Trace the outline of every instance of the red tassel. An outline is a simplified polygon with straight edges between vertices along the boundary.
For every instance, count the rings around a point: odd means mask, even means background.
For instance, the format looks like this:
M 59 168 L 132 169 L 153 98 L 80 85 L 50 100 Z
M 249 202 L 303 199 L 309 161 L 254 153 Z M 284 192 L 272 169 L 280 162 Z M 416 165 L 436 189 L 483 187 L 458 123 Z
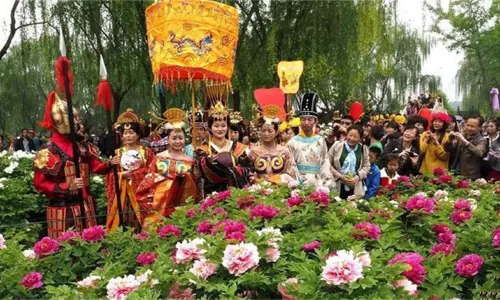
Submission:
M 103 106 L 106 111 L 111 111 L 113 107 L 113 97 L 111 87 L 106 79 L 105 79 L 101 81 L 97 87 L 97 99 L 95 105 L 96 106 Z
M 70 95 L 73 96 L 73 76 L 72 74 L 70 62 L 68 58 L 64 56 L 60 56 L 56 62 L 55 67 L 55 72 L 58 89 L 61 93 L 65 94 L 66 93 L 65 88 L 65 84 L 64 77 L 65 79 L 64 71 L 64 67 L 62 67 L 66 64 L 67 66 Z
M 43 120 L 38 122 L 41 127 L 48 130 L 52 129 L 53 125 L 53 122 L 51 116 L 51 111 L 52 107 L 55 102 L 56 98 L 56 93 L 53 91 L 51 91 L 48 96 L 48 100 L 47 101 Z

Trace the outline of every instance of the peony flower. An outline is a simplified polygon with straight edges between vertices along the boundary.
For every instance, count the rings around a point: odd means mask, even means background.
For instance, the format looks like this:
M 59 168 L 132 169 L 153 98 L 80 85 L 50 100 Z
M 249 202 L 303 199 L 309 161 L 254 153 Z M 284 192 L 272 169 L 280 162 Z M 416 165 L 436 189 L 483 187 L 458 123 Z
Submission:
M 328 192 L 326 192 L 323 190 L 316 190 L 316 191 L 309 195 L 309 199 L 313 200 L 315 202 L 319 205 L 328 206 L 330 203 L 330 201 L 328 197 Z
M 220 207 L 216 208 L 212 211 L 212 216 L 216 216 L 219 215 L 225 218 L 226 217 L 228 213 L 227 212 L 224 208 Z
M 158 257 L 158 254 L 156 253 L 145 252 L 138 255 L 137 254 L 136 260 L 138 264 L 142 266 L 146 266 L 150 265 L 155 262 Z
M 463 199 L 460 199 L 456 201 L 454 205 L 454 209 L 466 211 L 471 211 L 472 209 L 471 205 L 467 200 Z
M 435 168 L 433 171 L 433 174 L 436 176 L 441 176 L 447 173 L 445 171 L 443 168 L 437 167 L 439 168 Z
M 234 240 L 238 242 L 243 242 L 245 240 L 245 236 L 244 233 L 238 231 L 236 232 L 232 232 L 225 235 L 225 240 Z
M 36 254 L 34 250 L 30 249 L 29 249 L 22 251 L 23 256 L 27 259 L 30 260 L 32 260 L 36 258 Z
M 487 185 L 487 182 L 484 178 L 480 178 L 476 180 L 475 183 L 481 186 Z
M 478 274 L 482 265 L 483 265 L 484 261 L 479 255 L 475 254 L 469 254 L 459 259 L 455 266 L 455 270 L 456 272 L 459 276 L 469 278 L 474 276 Z
M 81 288 L 92 288 L 98 285 L 98 281 L 102 279 L 102 277 L 93 275 L 89 275 L 89 276 L 80 281 L 77 282 L 77 286 Z
M 74 243 L 74 240 L 80 239 L 81 237 L 79 233 L 77 232 L 71 231 L 67 231 L 57 238 L 57 240 L 59 243 L 66 242 Z
M 458 182 L 457 185 L 458 188 L 466 189 L 469 188 L 470 185 L 468 181 L 466 180 L 462 180 Z
M 212 233 L 215 234 L 218 232 L 223 231 L 225 235 L 225 239 L 228 240 L 236 240 L 240 242 L 244 240 L 245 238 L 246 227 L 244 223 L 228 219 L 217 223 L 212 230 Z
M 257 231 L 255 232 L 260 236 L 266 236 L 268 239 L 267 244 L 272 247 L 278 248 L 279 247 L 278 242 L 282 242 L 283 236 L 279 228 L 267 227 Z
M 307 252 L 313 252 L 321 247 L 321 243 L 318 241 L 316 240 L 310 243 L 306 244 L 305 243 L 302 247 L 302 251 Z
M 150 275 L 151 276 L 153 272 L 149 269 L 143 273 L 137 276 L 136 275 L 136 279 L 140 284 L 147 283 L 149 282 L 149 286 L 152 287 L 158 284 L 160 282 L 156 279 L 150 279 Z
M 122 277 L 111 278 L 106 286 L 107 292 L 107 298 L 110 300 L 122 300 L 126 299 L 127 295 L 138 289 L 140 285 L 140 283 L 133 274 Z
M 354 282 L 361 278 L 363 278 L 362 269 L 363 266 L 359 259 L 354 254 L 352 251 L 340 250 L 336 254 L 331 256 L 326 260 L 326 264 L 323 268 L 321 276 L 321 280 L 325 282 L 330 285 L 340 285 Z
M 494 230 L 493 229 L 492 236 L 492 246 L 495 248 L 499 248 L 500 246 L 500 227 L 499 227 Z
M 176 251 L 175 258 L 177 263 L 182 264 L 187 263 L 193 260 L 204 258 L 204 254 L 208 251 L 198 247 L 205 243 L 205 240 L 200 238 L 194 238 L 196 239 L 187 241 L 185 240 L 180 243 L 176 243 Z
M 426 269 L 421 265 L 425 259 L 417 253 L 400 253 L 388 262 L 389 266 L 396 263 L 403 263 L 408 265 L 408 269 L 402 273 L 404 276 L 411 281 L 416 284 L 420 284 L 424 282 L 425 279 Z
M 217 202 L 215 199 L 211 198 L 208 198 L 202 202 L 200 206 L 200 211 L 205 211 L 210 207 L 214 206 Z
M 434 212 L 434 201 L 431 199 L 427 199 L 422 195 L 417 195 L 413 197 L 412 197 L 407 201 L 405 206 L 408 211 L 420 211 L 428 214 Z
M 202 234 L 208 235 L 212 233 L 212 230 L 214 226 L 210 221 L 206 220 L 204 220 L 198 225 L 197 229 L 197 233 Z
M 438 179 L 439 183 L 446 184 L 451 183 L 453 179 L 452 176 L 451 176 L 447 174 L 442 174 L 444 175 L 440 175 Z
M 359 253 L 358 252 L 357 256 L 361 263 L 362 263 L 363 267 L 370 267 L 371 265 L 371 259 L 369 253 L 365 251 L 363 251 Z
M 303 203 L 303 199 L 299 196 L 291 196 L 291 197 L 287 199 L 287 206 L 290 207 L 298 206 L 302 204 Z
M 179 228 L 173 225 L 164 225 L 163 227 L 159 228 L 157 232 L 160 238 L 166 238 L 170 236 L 180 237 L 181 236 L 181 232 Z
M 217 268 L 217 265 L 209 262 L 204 259 L 199 259 L 201 260 L 196 260 L 193 264 L 193 265 L 189 271 L 199 278 L 207 279 L 207 278 L 215 273 Z
M 36 242 L 33 249 L 35 253 L 36 253 L 38 257 L 43 257 L 55 253 L 59 251 L 59 243 L 55 240 L 52 239 L 48 237 L 43 237 L 40 241 Z
M 273 193 L 273 189 L 269 188 L 265 189 L 262 191 L 262 193 L 263 195 L 268 196 L 272 194 Z
M 294 286 L 298 284 L 298 282 L 297 278 L 289 278 L 284 282 L 278 285 L 278 290 L 280 293 L 282 297 L 282 300 L 294 300 L 296 299 L 292 296 L 288 294 L 289 292 L 288 288 L 291 286 Z
M 96 242 L 100 241 L 105 237 L 106 233 L 103 227 L 104 226 L 94 226 L 90 228 L 88 228 L 83 230 L 82 234 L 82 238 L 87 242 Z
M 266 262 L 270 263 L 272 262 L 276 262 L 280 257 L 280 252 L 278 248 L 275 247 L 271 247 L 266 250 Z
M 242 243 L 235 245 L 228 245 L 224 251 L 224 257 L 223 255 L 222 265 L 228 269 L 229 273 L 238 276 L 244 273 L 255 266 L 257 266 L 260 260 L 260 258 L 257 247 L 251 243 Z
M 418 286 L 415 284 L 413 284 L 410 280 L 404 279 L 400 279 L 402 280 L 398 280 L 393 283 L 393 288 L 396 289 L 402 286 L 403 290 L 407 291 L 410 296 L 414 296 L 417 295 L 418 291 L 417 290 Z
M 481 191 L 479 190 L 471 190 L 470 193 L 472 196 L 479 197 L 481 196 Z
M 410 181 L 410 177 L 406 176 L 402 176 L 404 175 L 400 176 L 399 176 L 397 180 L 399 182 L 408 182 Z
M 459 210 L 454 210 L 451 215 L 451 219 L 455 225 L 458 225 L 463 223 L 473 218 L 471 212 L 467 211 Z
M 434 199 L 438 200 L 439 201 L 447 201 L 448 199 L 448 192 L 444 190 L 437 190 L 434 194 Z
M 6 242 L 4 237 L 1 233 L 0 236 L 0 250 L 5 249 L 7 249 L 7 247 L 5 243 Z
M 43 286 L 43 276 L 41 273 L 37 272 L 31 272 L 24 276 L 21 282 L 21 286 L 22 285 L 28 290 L 37 289 Z
M 175 299 L 190 300 L 194 300 L 196 295 L 192 293 L 192 289 L 190 288 L 186 288 L 188 289 L 181 290 L 179 284 L 174 284 L 170 290 L 169 294 L 167 298 L 168 299 Z
M 444 254 L 446 256 L 450 255 L 454 249 L 454 244 L 440 243 L 431 247 L 431 256 L 433 256 L 440 252 Z
M 189 209 L 186 213 L 186 217 L 189 218 L 194 218 L 196 214 L 196 210 L 191 208 L 192 209 Z
M 250 210 L 250 219 L 252 220 L 255 218 L 259 217 L 265 220 L 270 220 L 274 218 L 279 212 L 279 210 L 272 206 L 267 206 L 261 203 L 261 204 L 256 205 L 255 207 Z
M 380 229 L 376 224 L 368 222 L 363 222 L 357 224 L 353 227 L 352 234 L 351 234 L 354 238 L 362 240 L 366 239 L 370 239 L 375 240 L 379 239 L 381 235 L 381 233 Z
M 215 195 L 215 200 L 218 202 L 223 201 L 230 197 L 232 194 L 233 193 L 229 190 L 221 192 L 220 192 Z

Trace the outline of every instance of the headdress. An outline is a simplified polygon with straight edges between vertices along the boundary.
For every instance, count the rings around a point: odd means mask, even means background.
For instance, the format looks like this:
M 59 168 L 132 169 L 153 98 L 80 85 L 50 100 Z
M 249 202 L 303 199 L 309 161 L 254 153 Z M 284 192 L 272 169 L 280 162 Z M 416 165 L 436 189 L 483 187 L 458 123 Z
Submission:
M 295 117 L 295 119 L 294 117 L 290 123 L 289 122 L 290 126 L 290 127 L 295 128 L 300 126 L 300 119 L 299 117 Z
M 53 91 L 49 93 L 44 115 L 44 119 L 39 123 L 40 126 L 48 130 L 52 130 L 57 132 L 61 134 L 70 134 L 70 125 L 68 113 L 68 108 L 66 100 L 61 100 L 57 94 Z M 79 112 L 73 107 L 73 112 L 76 119 L 80 118 Z
M 286 121 L 286 113 L 284 109 L 285 97 L 283 92 L 280 88 L 262 89 L 254 90 L 254 96 L 256 100 L 260 107 L 260 117 L 267 123 L 278 123 Z
M 181 109 L 175 108 L 171 108 L 164 112 L 163 116 L 167 119 L 166 120 L 165 128 L 168 129 L 180 130 L 185 128 L 186 126 L 186 112 Z
M 445 123 L 450 123 L 452 119 L 451 118 L 447 113 L 443 112 L 434 112 L 432 115 L 432 120 L 440 120 L 444 122 Z
M 226 119 L 228 116 L 228 110 L 226 106 L 227 101 L 229 92 L 229 83 L 215 83 L 211 84 L 206 84 L 206 100 L 208 108 L 208 116 L 212 118 L 219 119 Z
M 282 122 L 279 126 L 278 130 L 280 131 L 278 132 L 285 132 L 289 127 L 289 123 L 287 122 Z
M 233 124 L 240 124 L 243 120 L 243 116 L 242 118 L 241 113 L 237 111 L 234 111 L 229 114 L 230 123 Z
M 406 118 L 402 115 L 398 115 L 394 117 L 394 121 L 398 124 L 402 125 L 403 124 L 406 122 Z
M 138 116 L 135 114 L 133 110 L 129 108 L 119 116 L 115 124 L 115 128 L 121 130 L 130 129 L 134 130 L 137 134 L 140 134 L 141 128 L 141 123 L 142 123 Z
M 316 117 L 318 116 L 317 109 L 317 102 L 319 98 L 318 94 L 316 93 L 307 93 L 302 96 L 300 106 L 300 116 L 312 116 Z

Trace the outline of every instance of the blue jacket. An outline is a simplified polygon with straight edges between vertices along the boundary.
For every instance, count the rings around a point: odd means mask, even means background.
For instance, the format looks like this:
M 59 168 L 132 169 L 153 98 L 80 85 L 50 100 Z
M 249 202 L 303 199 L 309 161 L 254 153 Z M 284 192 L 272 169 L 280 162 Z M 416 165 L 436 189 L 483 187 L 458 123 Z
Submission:
M 376 164 L 371 164 L 370 172 L 365 180 L 366 191 L 365 195 L 365 199 L 368 199 L 376 195 L 377 192 L 380 184 L 380 171 Z

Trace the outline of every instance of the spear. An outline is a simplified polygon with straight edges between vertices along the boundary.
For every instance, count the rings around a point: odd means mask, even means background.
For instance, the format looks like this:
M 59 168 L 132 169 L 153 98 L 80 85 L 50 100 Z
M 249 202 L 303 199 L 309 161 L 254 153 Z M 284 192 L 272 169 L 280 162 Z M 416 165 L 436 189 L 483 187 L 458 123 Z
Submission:
M 113 152 L 114 154 L 118 144 L 116 140 L 116 133 L 113 129 L 111 122 L 110 114 L 113 106 L 113 98 L 112 89 L 107 79 L 107 72 L 105 64 L 102 55 L 100 55 L 100 77 L 101 81 L 97 87 L 97 96 L 95 106 L 103 106 L 108 116 L 108 129 L 110 134 L 112 134 L 114 143 L 113 148 L 114 150 Z M 115 191 L 117 202 L 118 215 L 120 224 L 123 225 L 123 217 L 120 196 L 121 194 L 119 185 L 118 170 L 116 165 L 113 168 Z
M 76 133 L 72 99 L 73 91 L 73 77 L 69 60 L 66 56 L 66 48 L 62 28 L 60 28 L 60 41 L 59 45 L 60 49 L 60 56 L 56 63 L 56 79 L 59 90 L 65 94 L 67 105 L 70 130 L 70 137 L 72 145 L 74 165 L 75 165 L 75 178 L 81 178 L 80 167 L 80 155 L 78 146 Z M 78 189 L 78 198 L 80 205 L 80 210 L 82 229 L 86 228 L 86 214 L 83 193 L 82 189 Z

